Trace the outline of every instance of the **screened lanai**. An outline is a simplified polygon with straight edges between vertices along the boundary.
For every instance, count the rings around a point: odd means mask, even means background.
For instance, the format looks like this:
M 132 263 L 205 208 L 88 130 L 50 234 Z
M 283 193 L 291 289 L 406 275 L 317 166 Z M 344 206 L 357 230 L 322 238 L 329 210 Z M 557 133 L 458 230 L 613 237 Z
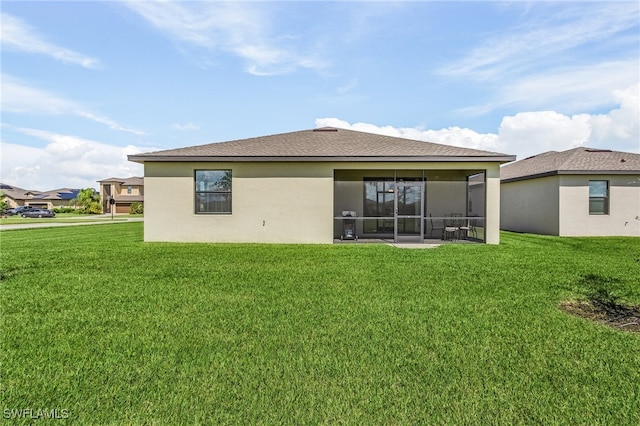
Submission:
M 334 170 L 334 239 L 344 241 L 366 241 L 381 240 L 397 242 L 426 242 L 430 240 L 465 241 L 485 241 L 485 223 L 486 175 L 485 170 Z

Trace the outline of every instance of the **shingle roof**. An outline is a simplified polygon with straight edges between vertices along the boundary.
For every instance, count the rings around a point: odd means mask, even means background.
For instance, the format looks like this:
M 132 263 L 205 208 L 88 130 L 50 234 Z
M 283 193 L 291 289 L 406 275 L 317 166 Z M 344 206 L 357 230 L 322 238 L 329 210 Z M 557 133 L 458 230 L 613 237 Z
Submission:
M 140 162 L 151 161 L 370 161 L 494 161 L 504 162 L 513 161 L 516 157 L 505 154 L 451 146 L 401 138 L 336 128 L 320 128 L 232 141 L 133 155 L 128 156 L 130 161 Z
M 608 150 L 580 147 L 565 151 L 550 151 L 515 162 L 506 165 L 501 168 L 501 181 L 505 182 L 542 177 L 559 174 L 640 174 L 640 154 Z
M 30 200 L 34 199 L 39 200 L 69 200 L 75 198 L 80 190 L 79 189 L 63 188 L 47 191 L 40 191 L 28 190 L 5 184 L 0 183 L 0 190 L 7 196 L 15 200 Z
M 17 200 L 23 200 L 28 198 L 28 193 L 34 191 L 31 191 L 10 185 L 2 183 L 0 183 L 0 190 L 3 194 L 12 199 Z
M 144 196 L 142 195 L 117 195 L 114 197 L 117 203 L 130 202 L 143 202 L 144 200 Z
M 104 179 L 97 182 L 101 183 L 105 183 L 114 182 L 124 185 L 140 186 L 144 185 L 144 178 L 142 177 L 135 176 L 131 177 L 125 178 L 119 178 L 115 177 Z
M 76 198 L 81 189 L 64 188 L 60 188 L 55 190 L 47 191 L 43 194 L 45 199 L 69 200 Z

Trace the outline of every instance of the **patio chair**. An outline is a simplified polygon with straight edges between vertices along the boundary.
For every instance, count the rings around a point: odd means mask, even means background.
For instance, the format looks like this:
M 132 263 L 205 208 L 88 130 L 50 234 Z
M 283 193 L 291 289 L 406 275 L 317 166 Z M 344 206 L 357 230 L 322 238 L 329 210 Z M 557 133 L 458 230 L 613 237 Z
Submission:
M 429 220 L 431 229 L 430 229 L 429 233 L 429 237 L 432 238 L 433 236 L 433 232 L 436 231 L 440 231 L 442 239 L 443 237 L 444 239 L 444 224 L 440 225 L 441 226 L 436 226 L 432 217 L 432 215 L 430 212 L 429 216 Z
M 471 231 L 470 221 L 469 220 L 464 218 L 460 218 L 458 221 L 459 235 L 460 239 L 466 239 Z
M 451 236 L 452 241 L 458 239 L 459 233 L 459 219 L 453 214 L 449 216 L 445 216 L 444 223 L 443 240 L 447 240 L 447 236 Z

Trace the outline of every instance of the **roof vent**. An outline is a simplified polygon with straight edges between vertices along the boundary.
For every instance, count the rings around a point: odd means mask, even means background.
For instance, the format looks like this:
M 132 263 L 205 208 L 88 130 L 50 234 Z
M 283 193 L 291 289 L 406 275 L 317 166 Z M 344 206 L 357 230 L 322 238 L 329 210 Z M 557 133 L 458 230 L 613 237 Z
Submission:
M 313 129 L 313 132 L 337 132 L 338 130 L 337 128 L 331 127 L 324 127 L 320 128 L 317 128 Z
M 626 162 L 627 161 L 623 158 L 619 161 L 622 163 Z
M 588 148 L 584 150 L 587 152 L 612 152 L 612 150 L 608 149 L 596 149 Z

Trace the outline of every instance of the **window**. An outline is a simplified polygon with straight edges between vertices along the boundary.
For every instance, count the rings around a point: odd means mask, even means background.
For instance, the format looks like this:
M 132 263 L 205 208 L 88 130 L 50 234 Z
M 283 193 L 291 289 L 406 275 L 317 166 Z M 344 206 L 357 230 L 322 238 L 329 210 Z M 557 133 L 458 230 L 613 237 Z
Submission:
M 132 186 L 127 186 L 127 194 L 132 194 Z
M 232 177 L 231 170 L 195 170 L 195 213 L 198 214 L 230 214 L 232 205 L 232 194 L 231 190 L 232 182 Z
M 589 215 L 609 215 L 609 181 L 589 181 Z

